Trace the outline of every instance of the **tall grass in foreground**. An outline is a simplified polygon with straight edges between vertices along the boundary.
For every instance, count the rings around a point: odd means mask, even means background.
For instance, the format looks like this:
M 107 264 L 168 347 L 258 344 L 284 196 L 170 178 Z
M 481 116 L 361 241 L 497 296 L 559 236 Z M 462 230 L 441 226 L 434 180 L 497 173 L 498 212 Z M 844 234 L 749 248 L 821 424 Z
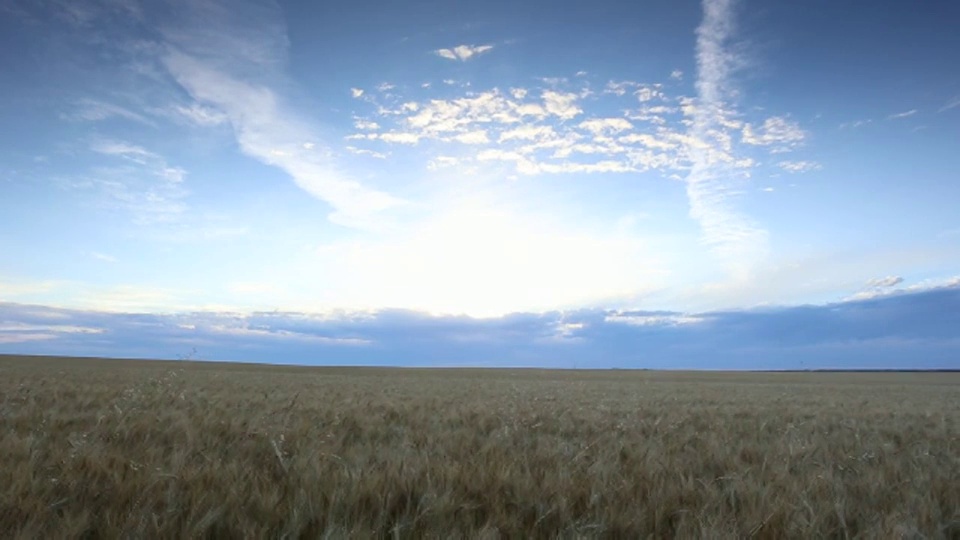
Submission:
M 113 361 L 0 358 L 0 537 L 486 537 L 547 537 L 960 538 L 960 378 L 954 374 L 717 374 L 448 370 L 308 369 Z

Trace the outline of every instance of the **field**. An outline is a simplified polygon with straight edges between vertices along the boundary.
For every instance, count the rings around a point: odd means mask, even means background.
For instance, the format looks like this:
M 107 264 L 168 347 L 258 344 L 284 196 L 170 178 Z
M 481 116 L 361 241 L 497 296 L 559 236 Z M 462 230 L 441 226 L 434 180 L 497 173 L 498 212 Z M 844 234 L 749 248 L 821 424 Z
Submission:
M 439 369 L 303 368 L 188 362 L 161 362 L 0 356 L 0 538 L 91 537 L 352 537 L 538 537 L 960 538 L 960 373 L 726 373 Z

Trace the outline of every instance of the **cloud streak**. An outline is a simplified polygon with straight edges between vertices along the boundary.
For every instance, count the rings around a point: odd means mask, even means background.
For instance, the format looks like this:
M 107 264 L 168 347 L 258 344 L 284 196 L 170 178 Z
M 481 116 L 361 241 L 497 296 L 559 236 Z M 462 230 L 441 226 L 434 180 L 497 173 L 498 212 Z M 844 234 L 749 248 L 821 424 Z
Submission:
M 694 146 L 690 149 L 692 165 L 686 181 L 691 216 L 699 222 L 705 243 L 714 251 L 729 271 L 742 276 L 749 272 L 750 268 L 765 256 L 767 245 L 767 233 L 736 210 L 732 200 L 743 175 L 709 148 Z M 704 17 L 697 31 L 697 78 L 696 85 L 698 96 L 689 135 L 697 140 L 714 140 L 723 139 L 727 122 L 726 104 L 730 95 L 730 78 L 738 60 L 727 46 L 733 35 L 734 20 L 732 0 L 703 0 Z
M 285 171 L 301 189 L 330 205 L 333 211 L 329 217 L 335 223 L 350 227 L 375 228 L 378 214 L 403 203 L 400 199 L 347 178 L 334 164 L 324 149 L 316 146 L 320 138 L 310 125 L 287 112 L 282 99 L 261 73 L 262 82 L 255 81 L 258 72 L 270 73 L 279 79 L 286 52 L 286 30 L 277 10 L 244 3 L 222 10 L 236 15 L 224 23 L 192 22 L 165 28 L 167 50 L 161 61 L 177 82 L 199 103 L 223 112 L 233 129 L 241 150 L 247 155 Z M 251 27 L 241 15 L 246 12 L 257 13 L 258 27 Z M 196 19 L 203 13 L 191 13 Z M 200 9 L 212 9 L 206 5 Z
M 905 111 L 900 113 L 892 114 L 887 117 L 889 121 L 890 120 L 903 119 L 914 115 L 919 111 L 916 109 L 910 109 L 912 110 Z
M 956 96 L 950 100 L 942 107 L 937 112 L 942 113 L 955 108 L 960 107 L 960 96 Z

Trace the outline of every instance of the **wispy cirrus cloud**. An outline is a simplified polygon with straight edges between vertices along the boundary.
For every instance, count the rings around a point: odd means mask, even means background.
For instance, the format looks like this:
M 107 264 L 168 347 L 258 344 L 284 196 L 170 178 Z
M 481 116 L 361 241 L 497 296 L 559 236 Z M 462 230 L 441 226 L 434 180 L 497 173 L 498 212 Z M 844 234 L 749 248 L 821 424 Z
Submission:
M 706 244 L 717 254 L 729 270 L 743 276 L 766 254 L 768 233 L 735 208 L 733 201 L 742 176 L 729 162 L 713 151 L 711 146 L 706 148 L 695 146 L 690 149 L 692 165 L 685 179 L 691 214 L 700 224 Z M 703 0 L 703 19 L 697 30 L 697 75 L 696 86 L 698 94 L 688 135 L 698 140 L 714 140 L 723 147 L 728 145 L 730 123 L 727 108 L 731 97 L 730 84 L 731 75 L 739 60 L 729 48 L 735 23 L 732 0 Z M 745 143 L 793 143 L 800 136 L 793 127 L 778 118 L 765 121 L 763 134 L 758 139 L 746 138 L 749 126 L 744 128 Z
M 175 105 L 168 110 L 168 115 L 183 119 L 194 125 L 205 127 L 217 126 L 223 124 L 228 121 L 227 115 L 220 111 L 212 107 L 204 106 L 198 103 L 193 103 L 187 106 L 181 105 Z
M 443 48 L 433 51 L 436 55 L 446 59 L 458 61 L 466 61 L 476 56 L 494 49 L 493 45 L 488 44 L 479 46 L 473 45 L 459 45 L 452 48 Z
M 790 173 L 802 173 L 821 169 L 822 167 L 819 163 L 811 161 L 779 161 L 776 166 Z
M 892 114 L 887 117 L 888 120 L 894 120 L 907 118 L 916 114 L 919 111 L 916 109 L 912 109 L 903 112 Z
M 862 119 L 858 120 L 841 123 L 838 128 L 844 130 L 849 129 L 854 129 L 862 127 L 870 124 L 874 121 L 871 119 Z
M 942 113 L 955 108 L 960 107 L 960 96 L 956 96 L 950 100 L 942 107 L 937 112 Z
M 158 126 L 153 120 L 142 114 L 125 107 L 95 99 L 86 98 L 78 101 L 75 109 L 62 115 L 64 119 L 82 121 L 89 121 L 94 122 L 117 118 L 132 121 L 153 127 Z
M 167 224 L 177 222 L 188 210 L 186 199 L 189 193 L 184 184 L 188 173 L 185 169 L 171 164 L 163 157 L 138 145 L 115 139 L 94 139 L 89 148 L 92 152 L 107 158 L 103 165 L 97 166 L 87 173 L 66 181 L 67 188 L 83 190 L 92 190 L 100 195 L 99 204 L 128 212 L 135 223 L 142 225 Z
M 283 99 L 272 86 L 274 80 L 283 78 L 282 68 L 288 43 L 283 19 L 278 7 L 243 2 L 232 3 L 229 10 L 215 3 L 190 5 L 178 23 L 167 25 L 162 32 L 167 46 L 161 62 L 177 82 L 200 104 L 221 111 L 232 127 L 241 151 L 257 160 L 285 171 L 301 189 L 332 206 L 330 220 L 344 226 L 366 228 L 375 227 L 381 221 L 373 216 L 403 203 L 400 199 L 349 178 L 329 157 L 329 150 L 317 144 L 321 139 L 313 127 L 286 109 Z M 203 15 L 207 10 L 214 10 L 220 15 L 212 19 Z

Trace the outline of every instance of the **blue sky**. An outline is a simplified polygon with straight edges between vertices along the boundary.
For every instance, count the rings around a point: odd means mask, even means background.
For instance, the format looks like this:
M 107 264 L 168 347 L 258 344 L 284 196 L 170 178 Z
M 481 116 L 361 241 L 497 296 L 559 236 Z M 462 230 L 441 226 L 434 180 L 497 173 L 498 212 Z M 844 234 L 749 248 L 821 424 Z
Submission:
M 954 2 L 805 3 L 708 0 L 701 2 L 257 2 L 97 0 L 40 2 L 13 0 L 0 5 L 0 338 L 0 351 L 170 357 L 196 347 L 203 358 L 288 362 L 744 368 L 814 366 L 955 367 L 960 253 L 958 141 L 960 137 L 959 5 Z

